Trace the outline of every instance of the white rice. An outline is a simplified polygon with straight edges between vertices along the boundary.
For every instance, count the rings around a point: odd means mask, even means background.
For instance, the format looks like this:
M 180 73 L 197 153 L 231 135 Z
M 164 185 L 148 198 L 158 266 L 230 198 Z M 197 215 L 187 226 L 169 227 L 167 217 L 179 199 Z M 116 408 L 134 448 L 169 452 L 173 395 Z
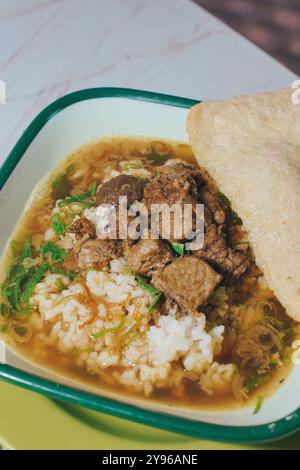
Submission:
M 135 392 L 144 392 L 147 396 L 156 388 L 173 386 L 175 379 L 180 382 L 187 375 L 192 376 L 202 390 L 210 395 L 230 388 L 234 370 L 232 364 L 223 366 L 215 362 L 215 358 L 220 352 L 223 338 L 224 326 L 218 326 L 206 332 L 206 317 L 202 314 L 191 314 L 176 318 L 176 308 L 167 315 L 158 317 L 153 324 L 148 308 L 153 296 L 139 287 L 133 275 L 127 272 L 124 259 L 111 260 L 109 271 L 88 270 L 85 280 L 78 282 L 57 274 L 47 274 L 43 281 L 37 285 L 31 302 L 37 306 L 43 320 L 51 323 L 51 334 L 45 341 L 56 346 L 61 353 L 74 353 L 74 361 L 83 366 L 91 373 L 101 375 L 101 371 L 112 367 L 112 376 L 114 381 Z M 96 316 L 80 299 L 83 295 L 92 297 L 97 306 Z M 60 278 L 66 287 L 62 292 L 57 292 L 56 282 Z

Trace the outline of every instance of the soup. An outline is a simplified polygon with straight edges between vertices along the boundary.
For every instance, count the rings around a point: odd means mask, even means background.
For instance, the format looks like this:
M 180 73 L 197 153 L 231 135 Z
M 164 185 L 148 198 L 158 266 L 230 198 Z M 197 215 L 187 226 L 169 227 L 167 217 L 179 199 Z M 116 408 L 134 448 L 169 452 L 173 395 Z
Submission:
M 196 165 L 189 146 L 180 143 L 121 138 L 92 143 L 70 154 L 44 185 L 43 193 L 27 211 L 11 243 L 2 283 L 0 325 L 1 331 L 22 353 L 47 366 L 99 387 L 148 398 L 194 406 L 218 406 L 223 403 L 239 406 L 258 396 L 257 412 L 270 385 L 282 381 L 291 365 L 291 345 L 297 334 L 297 328 L 266 284 L 263 274 L 257 267 L 240 218 L 233 211 L 229 200 L 217 189 L 207 173 Z M 188 249 L 189 236 L 177 230 L 184 217 L 181 212 L 178 219 L 171 211 L 167 225 L 162 217 L 158 218 L 155 235 L 149 219 L 153 207 L 161 204 L 191 207 L 191 224 L 194 229 L 198 204 L 203 210 L 204 244 Z M 145 213 L 146 231 L 141 231 L 141 219 L 135 219 Z M 121 226 L 126 229 L 126 236 L 121 235 Z M 116 222 L 112 238 L 112 220 Z M 165 224 L 170 230 L 165 237 Z

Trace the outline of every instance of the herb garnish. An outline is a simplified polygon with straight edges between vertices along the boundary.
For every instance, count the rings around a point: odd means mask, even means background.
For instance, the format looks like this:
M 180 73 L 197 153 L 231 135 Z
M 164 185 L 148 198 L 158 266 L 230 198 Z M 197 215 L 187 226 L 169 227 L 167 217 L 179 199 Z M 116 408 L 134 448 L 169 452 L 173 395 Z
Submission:
M 147 282 L 145 278 L 143 276 L 135 274 L 135 277 L 137 281 L 138 286 L 142 289 L 151 294 L 154 296 L 148 308 L 149 313 L 153 312 L 159 303 L 162 297 L 162 293 L 153 286 Z
M 259 386 L 265 383 L 268 377 L 267 374 L 260 374 L 262 375 L 257 375 L 251 378 L 244 386 L 245 389 L 247 393 L 249 393 Z
M 135 273 L 135 277 L 137 281 L 138 286 L 142 289 L 151 294 L 156 295 L 160 294 L 161 292 L 154 287 L 146 281 L 146 280 L 143 276 L 136 274 Z
M 243 224 L 242 220 L 232 208 L 232 206 L 231 202 L 227 197 L 226 195 L 221 192 L 218 192 L 218 197 L 221 203 L 225 206 L 227 218 L 230 220 L 228 221 L 234 225 L 243 225 Z
M 63 223 L 61 220 L 60 214 L 56 213 L 52 216 L 51 223 L 51 225 L 54 232 L 57 236 L 59 236 L 63 235 L 68 226 L 68 225 Z
M 62 260 L 67 256 L 67 255 L 66 251 L 61 248 L 57 245 L 50 241 L 48 241 L 42 245 L 39 251 L 44 257 L 48 259 L 50 258 L 55 261 Z
M 256 399 L 256 403 L 255 407 L 253 411 L 253 414 L 257 414 L 260 410 L 262 406 L 264 399 L 265 398 L 261 395 L 258 395 Z
M 178 256 L 182 256 L 186 253 L 185 244 L 176 242 L 170 243 L 173 250 Z
M 84 206 L 84 208 L 89 208 L 93 206 L 94 202 L 93 201 L 93 197 L 95 196 L 97 189 L 97 185 L 94 181 L 90 187 L 89 191 L 82 193 L 75 194 L 67 197 L 58 203 L 58 207 L 61 208 L 65 206 L 73 203 L 78 204 Z
M 13 250 L 14 258 L 9 267 L 6 278 L 2 284 L 0 292 L 1 293 L 0 314 L 3 317 L 8 317 L 14 314 L 29 314 L 32 310 L 32 306 L 28 303 L 36 286 L 42 279 L 48 270 L 53 267 L 56 263 L 61 261 L 68 255 L 64 250 L 50 241 L 43 244 L 39 250 L 34 249 L 31 244 L 31 239 L 27 236 L 24 241 L 23 245 L 18 254 L 18 247 L 17 243 L 12 244 Z M 63 275 L 71 276 L 67 271 L 63 271 Z

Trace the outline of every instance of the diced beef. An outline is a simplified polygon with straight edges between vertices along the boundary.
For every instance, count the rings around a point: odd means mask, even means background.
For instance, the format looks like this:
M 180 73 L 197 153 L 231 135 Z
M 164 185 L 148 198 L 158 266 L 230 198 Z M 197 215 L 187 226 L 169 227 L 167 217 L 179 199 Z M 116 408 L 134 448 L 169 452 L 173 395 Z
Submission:
M 95 225 L 86 218 L 82 217 L 78 219 L 70 226 L 70 231 L 75 234 L 76 238 L 76 239 L 80 239 L 82 237 L 86 234 L 88 234 L 91 238 L 95 238 L 96 234 L 96 230 Z
M 89 267 L 102 267 L 106 263 L 119 255 L 119 245 L 116 240 L 104 239 L 91 239 L 84 243 L 80 250 L 78 254 L 78 265 L 80 269 L 86 269 Z
M 116 240 L 104 239 L 92 239 L 86 234 L 84 234 L 82 239 L 69 251 L 67 257 L 64 259 L 63 266 L 67 271 L 76 272 L 80 270 L 85 270 L 90 267 L 103 267 L 106 263 L 120 255 L 120 245 Z M 88 236 L 87 240 L 83 239 Z
M 144 197 L 143 202 L 147 208 L 150 215 L 152 205 L 166 204 L 171 207 L 174 204 L 179 204 L 183 209 L 185 204 L 192 204 L 193 212 L 193 224 L 192 229 L 195 230 L 195 209 L 197 202 L 198 188 L 201 184 L 201 175 L 192 168 L 188 166 L 178 164 L 173 166 L 167 166 L 159 170 L 154 176 L 151 182 L 147 183 L 144 189 Z M 177 240 L 181 241 L 185 240 L 183 235 L 176 225 L 176 215 L 171 212 L 170 217 L 170 233 L 169 240 L 173 241 Z M 160 218 L 159 231 L 162 237 L 168 230 L 168 221 L 164 220 L 167 218 Z M 184 226 L 182 218 L 180 220 L 181 229 Z
M 229 275 L 238 278 L 250 267 L 250 260 L 248 255 L 239 251 L 229 248 L 223 235 L 216 224 L 212 223 L 213 224 L 206 224 L 203 248 L 194 252 L 194 254 L 208 262 L 220 272 L 225 275 Z
M 216 272 L 210 265 L 195 256 L 186 256 L 175 259 L 172 263 L 167 265 L 153 274 L 152 280 L 153 286 L 175 300 L 183 307 L 189 310 L 195 310 L 205 303 L 218 284 L 222 280 L 222 276 Z
M 172 165 L 166 165 L 162 167 L 159 167 L 158 171 L 160 175 L 164 177 L 168 176 L 170 178 L 180 178 L 184 180 L 189 180 L 190 184 L 191 184 L 191 188 L 194 193 L 198 193 L 198 192 L 205 182 L 201 172 L 200 173 L 199 168 L 194 165 L 189 164 L 185 163 L 177 163 Z
M 144 204 L 150 209 L 152 204 L 161 204 L 166 203 L 170 205 L 177 203 L 194 203 L 198 193 L 198 188 L 200 185 L 201 175 L 188 166 L 179 164 L 177 165 L 172 165 L 161 168 L 154 174 L 154 178 L 148 183 L 146 185 L 144 189 Z
M 156 270 L 163 267 L 168 263 L 172 261 L 173 257 L 172 251 L 170 249 L 164 242 L 160 240 L 150 239 L 141 240 L 131 248 L 127 261 L 128 265 L 132 271 L 140 274 L 146 276 L 150 276 Z
M 222 205 L 216 196 L 207 187 L 203 187 L 200 192 L 201 201 L 205 204 L 204 219 L 205 230 L 204 239 L 204 244 L 203 248 L 194 252 L 195 255 L 206 261 L 214 267 L 219 273 L 237 278 L 244 274 L 250 266 L 251 261 L 248 254 L 233 249 L 229 247 L 223 230 L 226 226 L 226 213 Z
M 126 196 L 127 198 L 128 207 L 136 201 L 140 201 L 143 197 L 143 191 L 145 182 L 134 177 L 130 175 L 122 174 L 107 181 L 100 186 L 95 196 L 95 201 L 96 205 L 107 204 L 118 205 L 120 196 Z
M 221 274 L 238 278 L 250 267 L 250 260 L 247 254 L 233 249 L 228 246 L 223 231 L 226 227 L 226 213 L 222 205 L 207 183 L 207 178 L 194 166 L 182 164 L 160 166 L 154 173 L 150 182 L 146 183 L 130 175 L 120 175 L 102 184 L 95 197 L 95 204 L 112 204 L 118 206 L 120 196 L 127 196 L 128 208 L 133 202 L 142 201 L 150 215 L 153 205 L 166 204 L 170 206 L 178 203 L 183 210 L 185 204 L 190 204 L 192 208 L 192 231 L 196 231 L 196 204 L 201 203 L 205 204 L 204 217 L 205 235 L 203 248 L 192 253 L 208 263 Z M 149 277 L 155 271 L 161 269 L 166 264 L 172 261 L 170 250 L 162 241 L 154 240 L 141 240 L 132 247 L 127 242 L 127 249 L 123 250 L 128 258 L 128 263 L 133 270 Z M 78 256 L 82 265 L 87 263 L 86 259 L 99 259 L 101 265 L 101 257 L 97 251 L 105 249 L 99 246 L 99 250 L 94 247 L 91 251 L 89 243 L 94 240 L 85 241 L 85 236 L 95 238 L 95 227 L 86 219 L 82 218 L 75 222 L 71 228 L 77 239 L 83 243 Z M 158 227 L 160 237 L 173 241 L 185 242 L 188 238 L 187 234 L 181 232 L 185 227 L 182 217 L 178 218 L 171 210 L 170 219 L 160 216 Z M 107 244 L 108 251 L 112 249 L 112 240 L 99 240 L 100 244 Z M 119 226 L 120 222 L 117 216 L 117 233 L 119 233 Z M 170 233 L 166 236 L 168 229 L 170 229 Z

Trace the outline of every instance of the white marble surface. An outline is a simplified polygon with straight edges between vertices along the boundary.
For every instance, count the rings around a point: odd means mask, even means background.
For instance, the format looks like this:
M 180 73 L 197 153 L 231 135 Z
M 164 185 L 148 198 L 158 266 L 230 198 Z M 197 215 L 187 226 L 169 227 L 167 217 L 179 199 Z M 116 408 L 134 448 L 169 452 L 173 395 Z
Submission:
M 83 88 L 101 86 L 114 86 L 145 89 L 200 99 L 226 97 L 231 95 L 266 90 L 274 90 L 284 86 L 289 86 L 295 75 L 203 10 L 189 0 L 0 0 L 0 79 L 7 83 L 7 103 L 0 106 L 0 164 L 6 156 L 22 132 L 35 115 L 49 103 L 65 93 Z

